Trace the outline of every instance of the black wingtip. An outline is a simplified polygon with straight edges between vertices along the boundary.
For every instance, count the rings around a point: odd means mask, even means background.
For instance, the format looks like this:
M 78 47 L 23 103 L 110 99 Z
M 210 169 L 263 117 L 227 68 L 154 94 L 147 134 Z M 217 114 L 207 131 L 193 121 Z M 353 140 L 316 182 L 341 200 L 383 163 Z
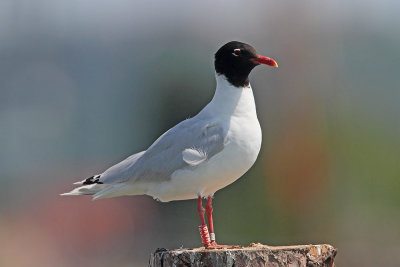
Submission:
M 91 177 L 90 177 L 86 179 L 83 183 L 83 185 L 99 184 L 103 184 L 103 183 L 99 181 L 100 177 L 100 175 L 96 175 Z

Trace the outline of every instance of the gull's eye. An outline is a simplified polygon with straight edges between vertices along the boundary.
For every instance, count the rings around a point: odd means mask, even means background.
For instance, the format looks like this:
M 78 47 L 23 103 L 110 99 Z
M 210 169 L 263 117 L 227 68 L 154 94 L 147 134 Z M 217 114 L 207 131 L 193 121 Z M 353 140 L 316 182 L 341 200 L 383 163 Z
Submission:
M 241 55 L 242 51 L 239 49 L 234 49 L 233 53 L 231 53 L 235 56 L 237 56 Z

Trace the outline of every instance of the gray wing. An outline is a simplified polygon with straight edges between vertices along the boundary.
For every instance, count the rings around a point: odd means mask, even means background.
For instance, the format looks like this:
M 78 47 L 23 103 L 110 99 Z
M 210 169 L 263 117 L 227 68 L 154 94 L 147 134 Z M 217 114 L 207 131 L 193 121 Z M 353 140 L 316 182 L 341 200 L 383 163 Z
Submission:
M 132 167 L 137 161 L 146 151 L 142 151 L 142 152 L 137 153 L 114 165 L 108 169 L 100 175 L 100 179 L 99 181 L 106 184 L 121 182 L 128 180 L 132 175 L 133 174 L 129 171 Z
M 167 181 L 171 178 L 171 174 L 177 170 L 185 168 L 194 168 L 221 151 L 224 146 L 224 132 L 220 123 L 194 118 L 183 121 L 169 130 L 160 137 L 145 151 L 135 154 L 104 172 L 101 176 L 101 181 L 105 183 L 113 183 L 129 181 L 135 182 L 137 181 L 156 182 Z

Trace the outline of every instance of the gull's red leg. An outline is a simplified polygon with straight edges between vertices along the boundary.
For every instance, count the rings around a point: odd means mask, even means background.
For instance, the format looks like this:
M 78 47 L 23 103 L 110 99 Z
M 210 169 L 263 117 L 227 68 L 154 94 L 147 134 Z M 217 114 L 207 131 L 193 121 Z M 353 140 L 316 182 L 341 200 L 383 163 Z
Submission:
M 205 245 L 205 248 L 210 249 L 219 249 L 228 248 L 226 249 L 233 248 L 238 248 L 241 246 L 233 245 L 220 245 L 216 243 L 215 239 L 215 235 L 213 225 L 213 221 L 212 214 L 213 210 L 212 203 L 212 198 L 210 195 L 207 200 L 206 209 L 207 216 L 209 228 L 210 236 L 210 240 L 211 242 L 207 245 Z
M 202 205 L 202 200 L 201 196 L 198 197 L 197 210 L 200 217 L 201 223 L 202 225 L 206 225 L 205 220 L 204 213 L 205 215 L 205 210 Z
M 206 210 L 208 222 L 209 227 L 209 231 L 210 235 L 211 243 L 215 243 L 215 235 L 213 225 L 213 221 L 212 214 L 213 210 L 212 203 L 212 198 L 210 195 L 207 199 Z
M 199 226 L 199 229 L 203 245 L 207 248 L 210 244 L 211 243 L 209 234 L 207 226 L 205 220 L 204 213 L 205 215 L 205 210 L 202 205 L 202 200 L 201 196 L 198 197 L 197 210 L 200 217 L 201 222 L 201 226 Z

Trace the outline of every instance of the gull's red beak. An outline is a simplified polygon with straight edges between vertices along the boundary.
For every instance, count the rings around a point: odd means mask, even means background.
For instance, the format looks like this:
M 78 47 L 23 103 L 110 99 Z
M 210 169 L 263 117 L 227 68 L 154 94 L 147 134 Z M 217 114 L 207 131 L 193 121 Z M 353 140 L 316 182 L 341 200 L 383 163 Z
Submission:
M 252 61 L 258 64 L 262 64 L 274 67 L 278 67 L 278 65 L 276 61 L 274 59 L 262 56 L 259 55 L 257 58 L 253 58 L 249 60 Z

